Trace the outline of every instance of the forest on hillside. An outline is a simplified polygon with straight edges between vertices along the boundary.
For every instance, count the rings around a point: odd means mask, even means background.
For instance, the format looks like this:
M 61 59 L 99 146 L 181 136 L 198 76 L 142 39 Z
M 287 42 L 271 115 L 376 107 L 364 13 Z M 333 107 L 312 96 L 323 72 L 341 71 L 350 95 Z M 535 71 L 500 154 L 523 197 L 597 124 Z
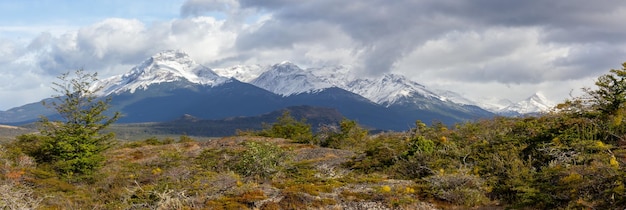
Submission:
M 626 155 L 626 62 L 621 69 L 613 70 L 597 79 L 595 87 L 584 89 L 585 95 L 572 98 L 556 106 L 552 112 L 537 116 L 515 117 L 498 117 L 448 126 L 441 123 L 426 124 L 418 120 L 409 131 L 371 134 L 352 120 L 345 119 L 337 126 L 327 126 L 314 133 L 305 120 L 294 119 L 287 112 L 274 123 L 258 131 L 241 131 L 238 136 L 200 142 L 183 135 L 179 140 L 150 138 L 142 141 L 118 142 L 110 135 L 96 133 L 113 118 L 89 119 L 86 127 L 48 122 L 40 134 L 26 134 L 0 146 L 0 209 L 55 209 L 294 209 L 313 208 L 320 209 L 365 208 L 416 209 L 484 207 L 502 208 L 563 209 L 624 209 L 626 205 L 625 171 Z M 85 112 L 89 116 L 101 116 L 96 112 Z M 96 104 L 95 109 L 101 110 L 107 107 Z

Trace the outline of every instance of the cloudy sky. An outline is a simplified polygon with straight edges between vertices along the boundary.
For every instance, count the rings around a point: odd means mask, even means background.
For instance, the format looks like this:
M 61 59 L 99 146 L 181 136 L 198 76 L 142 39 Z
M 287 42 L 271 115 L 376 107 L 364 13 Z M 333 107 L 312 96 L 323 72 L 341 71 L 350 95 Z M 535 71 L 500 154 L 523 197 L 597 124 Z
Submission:
M 473 99 L 496 97 L 519 101 L 539 91 L 557 103 L 568 97 L 571 91 L 579 92 L 580 88 L 593 86 L 594 79 L 626 62 L 626 1 L 620 0 L 398 0 L 370 0 L 348 1 L 326 0 L 305 1 L 295 0 L 152 0 L 148 1 L 110 0 L 77 1 L 69 0 L 28 0 L 22 1 L 0 0 L 0 105 L 0 111 L 51 96 L 50 84 L 60 73 L 79 68 L 97 72 L 103 77 L 124 73 L 151 55 L 167 49 L 179 49 L 188 53 L 197 61 L 209 67 L 224 67 L 240 64 L 270 64 L 288 60 L 304 67 L 346 64 L 354 65 L 361 75 L 377 76 L 386 73 L 399 73 L 430 87 L 451 90 Z

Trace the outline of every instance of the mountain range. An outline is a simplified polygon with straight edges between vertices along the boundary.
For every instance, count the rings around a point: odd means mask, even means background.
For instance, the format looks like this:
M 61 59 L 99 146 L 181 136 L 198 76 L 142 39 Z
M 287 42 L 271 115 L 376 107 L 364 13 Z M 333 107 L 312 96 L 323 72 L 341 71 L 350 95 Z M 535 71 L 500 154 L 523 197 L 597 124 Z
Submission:
M 103 87 L 98 96 L 113 98 L 111 111 L 120 111 L 123 115 L 119 123 L 162 122 L 174 121 L 182 116 L 191 116 L 198 119 L 211 120 L 245 116 L 257 116 L 293 106 L 310 106 L 330 108 L 337 111 L 347 118 L 357 120 L 360 124 L 373 128 L 387 130 L 405 130 L 413 125 L 417 119 L 428 123 L 438 121 L 448 124 L 464 121 L 491 117 L 495 114 L 514 115 L 545 111 L 552 106 L 542 94 L 537 94 L 521 102 L 488 106 L 465 98 L 454 92 L 430 89 L 401 75 L 393 74 L 384 74 L 378 77 L 358 77 L 351 66 L 332 66 L 303 69 L 292 63 L 287 61 L 272 65 L 240 65 L 227 68 L 218 68 L 212 69 L 197 63 L 182 51 L 168 50 L 152 56 L 133 68 L 125 74 L 103 79 L 93 85 Z M 36 121 L 40 115 L 54 117 L 54 113 L 39 103 L 33 103 L 0 112 L 0 123 L 17 125 Z

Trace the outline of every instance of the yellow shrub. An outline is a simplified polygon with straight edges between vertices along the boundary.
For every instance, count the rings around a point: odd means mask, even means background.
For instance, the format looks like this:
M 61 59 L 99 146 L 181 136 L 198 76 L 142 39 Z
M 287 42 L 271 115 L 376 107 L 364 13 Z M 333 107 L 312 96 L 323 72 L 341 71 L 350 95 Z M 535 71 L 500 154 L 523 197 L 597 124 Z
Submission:
M 612 155 L 609 162 L 611 166 L 615 168 L 619 168 L 619 163 L 616 158 L 616 157 Z
M 390 193 L 391 191 L 391 187 L 387 185 L 385 185 L 381 187 L 381 192 L 386 193 Z
M 162 169 L 158 167 L 154 169 L 153 168 L 152 173 L 154 175 L 158 175 L 162 173 Z
M 415 193 L 415 189 L 411 187 L 406 187 L 405 189 L 405 193 L 410 194 L 411 194 Z
M 573 183 L 578 182 L 582 180 L 582 176 L 579 174 L 575 172 L 567 176 L 562 178 L 561 181 L 561 182 L 566 183 Z

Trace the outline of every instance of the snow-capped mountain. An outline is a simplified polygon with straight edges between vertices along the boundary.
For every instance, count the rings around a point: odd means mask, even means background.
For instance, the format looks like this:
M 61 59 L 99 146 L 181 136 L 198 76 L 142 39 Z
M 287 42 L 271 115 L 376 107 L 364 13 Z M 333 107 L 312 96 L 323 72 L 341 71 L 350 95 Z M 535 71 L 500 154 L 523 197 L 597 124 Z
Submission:
M 126 74 L 115 76 L 100 81 L 94 86 L 103 86 L 99 94 L 113 97 L 111 111 L 119 111 L 125 116 L 118 121 L 124 123 L 147 122 L 163 122 L 176 119 L 185 114 L 189 114 L 204 119 L 218 119 L 237 116 L 253 116 L 292 106 L 306 105 L 336 109 L 348 118 L 357 120 L 364 125 L 374 128 L 393 130 L 403 130 L 413 125 L 416 119 L 426 122 L 438 121 L 446 123 L 452 123 L 493 116 L 492 112 L 485 111 L 470 100 L 452 92 L 433 91 L 424 86 L 401 75 L 393 74 L 383 74 L 379 76 L 361 76 L 350 66 L 332 66 L 303 69 L 290 62 L 284 62 L 273 65 L 241 65 L 213 70 L 197 63 L 182 51 L 165 51 L 154 55 L 133 68 Z M 49 115 L 40 111 L 46 109 L 38 103 L 18 107 L 5 112 L 0 112 L 0 123 L 27 123 L 37 119 L 41 115 Z M 520 103 L 507 109 L 521 113 L 535 111 L 532 107 L 550 106 L 542 95 L 538 95 L 529 99 L 527 103 Z M 19 112 L 11 110 L 25 110 Z
M 432 91 L 438 95 L 443 101 L 448 101 L 464 105 L 477 105 L 477 102 L 474 101 L 464 97 L 460 94 L 452 91 L 439 89 L 433 89 Z
M 492 97 L 482 97 L 477 100 L 476 105 L 481 107 L 487 110 L 492 112 L 497 113 L 501 110 L 515 103 L 508 99 L 507 99 Z
M 213 71 L 219 75 L 224 77 L 233 78 L 243 82 L 249 83 L 258 77 L 263 73 L 267 71 L 271 66 L 267 65 L 261 65 L 258 64 L 254 65 L 238 65 L 226 68 L 214 68 Z
M 337 87 L 365 97 L 375 103 L 388 106 L 393 104 L 403 97 L 408 97 L 415 94 L 428 98 L 437 99 L 441 99 L 438 95 L 428 89 L 424 86 L 416 82 L 412 81 L 401 75 L 391 74 L 386 74 L 377 78 L 358 78 L 354 76 L 351 66 L 340 66 L 303 69 L 292 63 L 286 61 L 284 62 L 263 68 L 256 66 L 240 66 L 228 68 L 224 68 L 217 71 L 221 76 L 233 76 L 242 81 L 248 80 L 252 84 L 280 95 L 286 96 L 303 93 L 319 91 L 331 87 Z M 250 76 L 245 76 L 247 73 L 254 74 L 263 71 L 257 78 L 250 80 Z
M 418 97 L 423 98 L 409 103 L 422 103 L 426 100 L 434 100 L 439 105 L 449 102 L 461 105 L 474 105 L 495 113 L 501 113 L 505 114 L 516 113 L 524 114 L 545 111 L 552 107 L 550 103 L 541 93 L 515 104 L 485 100 L 478 102 L 462 97 L 460 94 L 443 90 L 431 90 L 424 86 L 401 75 L 393 74 L 384 74 L 379 77 L 357 77 L 351 65 L 303 69 L 292 63 L 287 61 L 272 65 L 241 65 L 225 68 L 218 68 L 214 70 L 196 63 L 189 55 L 181 51 L 168 50 L 152 56 L 125 74 L 112 77 L 102 80 L 97 84 L 104 87 L 99 94 L 103 95 L 118 94 L 125 92 L 133 93 L 138 89 L 142 90 L 153 84 L 166 83 L 177 81 L 184 81 L 194 84 L 212 87 L 221 85 L 232 78 L 248 83 L 284 97 L 305 93 L 314 93 L 333 87 L 340 88 L 361 96 L 377 104 L 388 107 L 400 102 L 404 99 Z M 419 104 L 423 108 L 428 108 L 423 104 Z
M 435 100 L 440 100 L 439 96 L 426 88 L 426 87 L 416 82 L 410 80 L 403 76 L 394 74 L 385 74 L 381 77 L 376 79 L 358 79 L 351 82 L 345 88 L 350 91 L 369 99 L 374 102 L 381 105 L 388 106 L 392 105 L 402 98 L 412 96 L 416 94 L 423 97 Z
M 346 65 L 341 66 L 314 68 L 306 69 L 320 78 L 322 80 L 336 87 L 342 88 L 362 96 L 378 104 L 388 106 L 396 102 L 403 97 L 408 97 L 415 94 L 428 98 L 437 99 L 442 99 L 437 94 L 431 91 L 424 86 L 401 75 L 393 74 L 384 74 L 380 77 L 376 78 L 358 78 L 353 71 L 352 66 Z
M 504 108 L 513 104 L 514 103 L 507 99 L 500 99 L 493 97 L 483 97 L 476 100 L 469 99 L 465 97 L 458 93 L 452 91 L 437 89 L 432 90 L 443 99 L 442 100 L 464 105 L 472 105 L 477 106 L 494 113 L 497 113 Z
M 348 89 L 350 83 L 358 79 L 353 71 L 353 67 L 349 65 L 342 65 L 338 66 L 326 66 L 317 68 L 311 68 L 305 69 L 322 80 L 337 87 Z
M 510 105 L 502 109 L 498 110 L 498 113 L 509 115 L 513 114 L 514 115 L 524 114 L 541 113 L 549 111 L 550 109 L 554 107 L 554 103 L 550 101 L 541 93 L 538 92 L 524 100 L 518 102 Z
M 222 84 L 229 78 L 220 76 L 208 68 L 197 63 L 191 59 L 189 55 L 181 51 L 168 50 L 157 54 L 149 58 L 133 68 L 127 74 L 115 76 L 100 81 L 93 87 L 102 86 L 103 88 L 99 94 L 104 95 L 117 94 L 128 91 L 132 93 L 139 89 L 146 89 L 149 85 L 161 83 L 185 80 L 192 83 L 209 86 L 216 86 Z
M 303 70 L 296 65 L 286 61 L 279 64 L 273 65 L 259 76 L 251 81 L 250 84 L 257 86 L 279 95 L 286 96 L 303 93 L 319 91 L 333 86 L 314 75 L 309 71 Z
M 523 100 L 515 103 L 507 99 L 500 99 L 492 97 L 483 97 L 476 101 L 466 98 L 455 92 L 444 90 L 435 90 L 434 92 L 436 93 L 445 100 L 454 102 L 459 104 L 472 105 L 478 106 L 484 109 L 497 114 L 508 116 L 515 116 L 529 114 L 543 113 L 548 111 L 556 105 L 539 92 L 538 92 Z

